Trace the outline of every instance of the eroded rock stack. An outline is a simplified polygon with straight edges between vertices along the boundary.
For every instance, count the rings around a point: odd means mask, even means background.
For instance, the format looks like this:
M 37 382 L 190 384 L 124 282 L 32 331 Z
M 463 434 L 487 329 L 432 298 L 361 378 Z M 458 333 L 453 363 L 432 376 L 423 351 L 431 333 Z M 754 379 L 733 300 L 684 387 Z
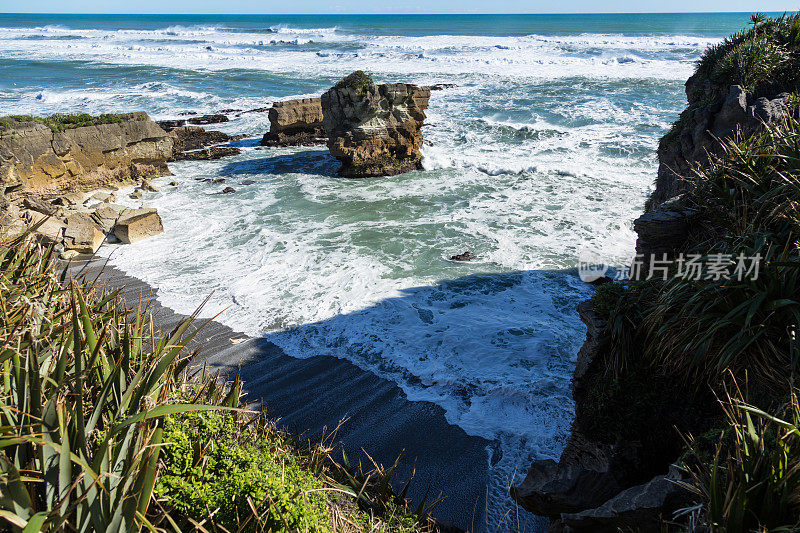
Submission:
M 89 190 L 116 183 L 122 183 L 141 178 L 168 175 L 167 160 L 172 153 L 173 139 L 143 112 L 107 116 L 103 120 L 76 127 L 52 121 L 30 120 L 26 117 L 0 117 L 0 188 L 20 186 L 43 193 L 57 193 L 66 191 Z
M 328 139 L 323 126 L 323 115 L 320 98 L 303 98 L 277 102 L 269 109 L 268 116 L 270 123 L 270 131 L 264 135 L 260 144 L 264 146 L 288 146 L 324 144 Z
M 430 94 L 430 88 L 398 83 L 377 85 L 363 72 L 357 70 L 321 96 L 324 127 L 328 136 L 327 145 L 332 155 L 342 163 L 340 174 L 349 177 L 361 177 L 393 175 L 419 169 L 422 157 L 420 150 L 423 140 L 421 131 Z

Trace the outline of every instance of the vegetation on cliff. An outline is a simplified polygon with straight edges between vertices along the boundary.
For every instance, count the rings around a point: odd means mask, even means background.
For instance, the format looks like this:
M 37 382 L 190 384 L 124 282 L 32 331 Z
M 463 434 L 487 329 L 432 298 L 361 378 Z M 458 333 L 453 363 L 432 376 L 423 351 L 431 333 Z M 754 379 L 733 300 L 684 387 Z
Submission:
M 46 117 L 42 117 L 27 115 L 17 115 L 5 117 L 0 117 L 0 133 L 10 128 L 10 122 L 6 119 L 11 119 L 17 122 L 33 122 L 42 124 L 48 127 L 54 132 L 59 132 L 75 128 L 105 124 L 122 123 L 124 117 L 116 114 L 105 114 L 94 116 L 84 113 L 77 114 L 56 114 Z
M 705 269 L 700 276 L 690 275 L 685 264 L 674 263 L 668 277 L 637 281 L 598 290 L 593 301 L 594 310 L 608 320 L 602 371 L 592 376 L 591 405 L 577 407 L 580 425 L 591 437 L 609 443 L 621 438 L 645 443 L 643 468 L 651 468 L 650 476 L 675 458 L 689 438 L 691 453 L 682 465 L 692 476 L 691 488 L 698 504 L 685 514 L 694 523 L 726 531 L 796 530 L 800 525 L 800 455 L 796 380 L 800 367 L 800 240 L 800 99 L 790 99 L 788 117 L 779 123 L 766 125 L 758 132 L 723 140 L 722 153 L 696 172 L 696 189 L 679 200 L 682 206 L 698 213 L 682 251 L 686 257 L 695 253 L 703 265 L 719 261 L 731 273 L 751 258 L 757 258 L 758 270 L 753 272 L 751 262 L 744 275 L 718 276 Z M 753 28 L 708 51 L 697 71 L 719 83 L 747 83 L 755 90 L 762 83 L 797 84 L 797 62 L 789 42 L 797 44 L 798 16 L 786 16 L 776 20 L 755 18 Z M 733 64 L 746 65 L 753 46 L 762 46 L 765 39 L 781 51 L 781 63 L 794 65 L 793 69 L 772 68 L 767 77 L 755 72 L 752 79 L 728 67 Z M 702 445 L 690 435 L 703 435 L 714 444 Z M 637 408 L 644 401 L 648 409 Z
M 52 249 L 36 248 L 24 236 L 0 245 L 0 502 L 0 521 L 5 529 L 31 531 L 225 530 L 230 531 L 414 531 L 431 529 L 424 503 L 414 513 L 405 506 L 405 490 L 396 495 L 391 486 L 393 470 L 376 466 L 366 472 L 335 463 L 328 446 L 297 441 L 277 430 L 272 422 L 240 405 L 241 382 L 220 383 L 215 379 L 190 380 L 189 366 L 194 353 L 187 349 L 197 330 L 189 318 L 168 335 L 160 335 L 146 310 L 128 304 L 116 294 L 86 281 L 65 279 L 53 261 Z

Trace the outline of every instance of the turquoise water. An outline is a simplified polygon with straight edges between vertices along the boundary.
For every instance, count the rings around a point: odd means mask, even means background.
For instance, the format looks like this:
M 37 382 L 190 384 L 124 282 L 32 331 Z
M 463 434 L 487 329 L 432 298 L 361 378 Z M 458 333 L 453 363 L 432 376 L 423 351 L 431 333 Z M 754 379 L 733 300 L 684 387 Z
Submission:
M 585 331 L 573 308 L 591 293 L 574 272 L 578 254 L 588 249 L 617 264 L 626 264 L 634 249 L 633 219 L 639 214 L 655 176 L 657 142 L 684 106 L 683 84 L 704 49 L 747 23 L 747 14 L 684 14 L 678 15 L 386 16 L 73 16 L 0 15 L 0 113 L 108 112 L 144 109 L 157 118 L 171 118 L 181 111 L 211 112 L 227 108 L 253 109 L 283 98 L 317 95 L 355 68 L 370 71 L 378 81 L 458 84 L 432 95 L 425 127 L 424 170 L 390 178 L 347 181 L 334 175 L 338 164 L 321 148 L 259 149 L 256 142 L 269 126 L 265 113 L 246 114 L 219 127 L 230 133 L 248 133 L 241 155 L 214 162 L 186 162 L 170 165 L 176 177 L 161 180 L 161 193 L 147 193 L 144 202 L 159 209 L 167 232 L 134 245 L 104 248 L 112 263 L 158 287 L 164 304 L 188 313 L 213 291 L 205 313 L 251 335 L 264 335 L 295 357 L 332 354 L 398 383 L 412 400 L 429 400 L 443 407 L 450 422 L 491 441 L 491 477 L 485 481 L 490 503 L 486 529 L 506 529 L 507 486 L 535 458 L 558 457 L 573 419 L 569 380 Z M 219 188 L 194 179 L 224 177 L 237 193 L 219 196 Z M 451 263 L 449 256 L 469 249 L 480 258 L 469 264 Z M 181 184 L 176 190 L 165 185 L 174 178 Z

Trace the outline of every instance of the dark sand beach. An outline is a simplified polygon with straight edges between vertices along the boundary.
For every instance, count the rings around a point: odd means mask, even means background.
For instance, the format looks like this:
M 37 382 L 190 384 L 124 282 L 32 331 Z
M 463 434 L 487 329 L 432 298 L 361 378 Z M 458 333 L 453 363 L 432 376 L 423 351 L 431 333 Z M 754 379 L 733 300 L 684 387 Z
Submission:
M 393 463 L 398 454 L 404 454 L 396 479 L 404 481 L 416 469 L 409 495 L 414 505 L 427 496 L 429 502 L 440 496 L 446 498 L 436 506 L 433 514 L 439 519 L 470 531 L 485 520 L 485 503 L 489 462 L 487 447 L 490 442 L 482 438 L 468 435 L 460 428 L 447 422 L 442 408 L 430 402 L 410 401 L 397 385 L 359 368 L 348 361 L 322 355 L 301 359 L 288 356 L 280 348 L 264 339 L 251 338 L 215 321 L 209 321 L 193 341 L 201 348 L 197 364 L 207 363 L 210 369 L 228 376 L 240 371 L 248 401 L 258 402 L 288 431 L 317 439 L 344 420 L 337 437 L 349 457 L 369 461 L 359 450 L 365 450 L 377 461 L 385 465 Z M 84 274 L 120 292 L 131 303 L 138 301 L 149 304 L 159 328 L 167 332 L 187 317 L 159 304 L 157 291 L 142 281 L 106 264 L 104 259 L 98 258 L 73 260 L 69 268 L 73 276 Z

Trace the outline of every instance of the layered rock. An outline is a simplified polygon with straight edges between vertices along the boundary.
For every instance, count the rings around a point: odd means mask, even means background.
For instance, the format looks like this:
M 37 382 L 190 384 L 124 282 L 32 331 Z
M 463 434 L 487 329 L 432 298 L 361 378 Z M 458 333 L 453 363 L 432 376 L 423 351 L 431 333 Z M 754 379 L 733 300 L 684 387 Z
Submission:
M 430 88 L 401 83 L 375 85 L 369 77 L 359 71 L 352 74 L 322 95 L 321 100 L 324 127 L 328 136 L 327 145 L 332 155 L 342 163 L 340 174 L 347 177 L 363 177 L 392 175 L 420 169 L 422 156 L 420 150 L 423 139 L 421 131 L 430 94 Z
M 737 85 L 730 86 L 726 94 L 721 94 L 721 88 L 699 81 L 697 74 L 687 81 L 686 89 L 689 105 L 671 131 L 661 139 L 658 150 L 659 166 L 655 189 L 648 200 L 646 212 L 633 223 L 638 236 L 636 251 L 647 261 L 652 254 L 659 258 L 665 253 L 671 257 L 681 251 L 693 227 L 698 212 L 685 200 L 691 196 L 697 182 L 696 170 L 709 163 L 709 157 L 721 153 L 724 143 L 738 134 L 751 135 L 767 124 L 782 120 L 787 116 L 789 93 L 757 97 Z
M 169 161 L 192 160 L 212 160 L 241 153 L 239 148 L 232 146 L 221 146 L 231 141 L 235 138 L 220 131 L 207 131 L 200 126 L 179 126 L 171 129 L 170 134 L 174 139 L 172 152 Z
M 122 243 L 129 244 L 136 242 L 143 239 L 163 232 L 163 224 L 161 219 L 155 209 L 136 209 L 123 212 L 116 222 L 114 228 L 114 234 Z
M 95 189 L 109 184 L 122 183 L 138 178 L 168 175 L 167 160 L 172 153 L 173 139 L 143 112 L 116 115 L 118 121 L 71 128 L 58 131 L 41 122 L 24 121 L 9 117 L 0 118 L 0 187 L 20 187 L 43 194 Z
M 268 116 L 270 124 L 270 131 L 263 136 L 260 144 L 264 146 L 286 146 L 323 144 L 328 140 L 323 124 L 323 115 L 320 98 L 303 98 L 277 102 L 269 109 Z
M 725 95 L 720 95 L 720 88 L 698 81 L 698 74 L 686 81 L 686 90 L 689 106 L 681 115 L 680 119 L 669 133 L 661 140 L 658 150 L 659 167 L 655 190 L 651 196 L 648 206 L 650 210 L 679 195 L 692 191 L 696 182 L 694 172 L 697 167 L 706 164 L 710 155 L 720 153 L 724 141 L 732 137 L 738 131 L 745 135 L 751 134 L 767 123 L 775 122 L 787 116 L 789 93 L 757 97 L 737 85 L 730 86 Z

